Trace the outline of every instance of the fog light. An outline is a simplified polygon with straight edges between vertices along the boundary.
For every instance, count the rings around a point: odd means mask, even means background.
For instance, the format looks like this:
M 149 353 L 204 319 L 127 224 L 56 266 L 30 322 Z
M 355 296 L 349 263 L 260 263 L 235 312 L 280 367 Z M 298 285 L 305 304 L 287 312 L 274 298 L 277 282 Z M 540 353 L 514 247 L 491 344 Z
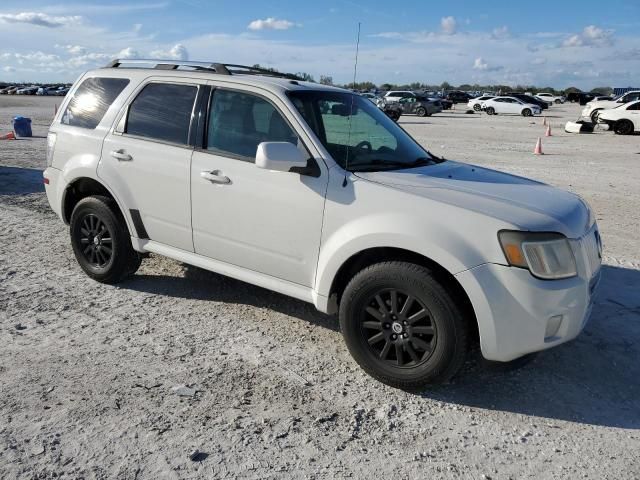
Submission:
M 548 319 L 545 334 L 545 341 L 551 340 L 557 333 L 559 329 L 563 319 L 563 315 L 557 315 L 551 317 Z

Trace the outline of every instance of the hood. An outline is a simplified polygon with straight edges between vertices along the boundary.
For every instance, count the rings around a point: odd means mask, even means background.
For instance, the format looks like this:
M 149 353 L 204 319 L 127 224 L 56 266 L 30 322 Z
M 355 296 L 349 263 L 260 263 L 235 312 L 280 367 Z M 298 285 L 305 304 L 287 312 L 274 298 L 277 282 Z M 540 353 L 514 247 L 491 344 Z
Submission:
M 495 218 L 521 230 L 560 232 L 570 238 L 577 238 L 583 235 L 588 226 L 590 216 L 587 205 L 576 195 L 539 182 L 505 173 L 472 165 L 451 161 L 447 161 L 437 165 L 402 170 L 378 172 L 359 172 L 355 173 L 359 178 L 436 201 L 449 204 Z

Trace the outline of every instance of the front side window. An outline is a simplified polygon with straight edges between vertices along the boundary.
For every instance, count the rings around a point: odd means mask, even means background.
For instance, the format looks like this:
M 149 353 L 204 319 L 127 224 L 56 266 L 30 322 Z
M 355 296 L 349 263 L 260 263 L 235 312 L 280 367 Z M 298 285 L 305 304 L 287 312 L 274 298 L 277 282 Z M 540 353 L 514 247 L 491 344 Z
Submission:
M 126 134 L 183 145 L 188 144 L 189 131 L 194 102 L 197 94 L 197 87 L 192 85 L 152 83 L 146 85 L 131 104 L 129 108 L 125 132 Z
M 75 92 L 63 114 L 61 120 L 61 124 L 89 129 L 95 129 L 102 119 L 108 109 L 128 84 L 130 80 L 123 78 L 101 78 L 95 77 L 84 80 Z
M 332 157 L 341 167 L 351 171 L 393 170 L 434 164 L 443 161 L 434 157 L 427 152 L 410 137 L 385 114 L 373 104 L 359 96 L 345 92 L 297 90 L 287 93 L 294 105 Z
M 206 149 L 213 151 L 240 157 L 248 161 L 254 161 L 258 145 L 263 142 L 289 142 L 298 146 L 298 137 L 276 108 L 268 101 L 258 96 L 242 92 L 219 90 L 214 91 L 209 114 Z

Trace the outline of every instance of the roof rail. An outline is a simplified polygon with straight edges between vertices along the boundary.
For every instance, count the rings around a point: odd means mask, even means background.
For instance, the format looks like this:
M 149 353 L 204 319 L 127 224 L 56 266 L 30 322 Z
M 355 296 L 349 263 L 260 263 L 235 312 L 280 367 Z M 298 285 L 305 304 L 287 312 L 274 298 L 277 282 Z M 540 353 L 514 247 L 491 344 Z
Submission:
M 167 70 L 188 69 L 224 75 L 260 75 L 284 78 L 292 80 L 301 80 L 303 79 L 293 74 L 280 72 L 264 68 L 241 65 L 191 61 L 173 60 L 143 59 L 115 59 L 108 64 L 103 68 L 124 68 L 128 67 L 139 68 L 146 68 L 162 70 Z

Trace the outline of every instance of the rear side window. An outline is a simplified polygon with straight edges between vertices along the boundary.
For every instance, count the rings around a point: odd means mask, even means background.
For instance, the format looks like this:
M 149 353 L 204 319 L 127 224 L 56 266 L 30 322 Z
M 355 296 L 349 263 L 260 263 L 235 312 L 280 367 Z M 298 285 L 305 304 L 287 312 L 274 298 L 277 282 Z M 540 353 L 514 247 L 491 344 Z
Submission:
M 640 110 L 640 102 L 639 102 L 627 107 L 627 110 Z
M 184 145 L 188 144 L 189 130 L 193 107 L 197 92 L 197 87 L 190 85 L 153 83 L 146 85 L 131 104 L 129 109 L 125 133 L 166 142 Z
M 75 92 L 66 109 L 61 119 L 61 123 L 67 125 L 89 129 L 94 129 L 99 124 L 107 110 L 123 90 L 129 83 L 129 79 L 119 78 L 90 78 L 83 81 Z

